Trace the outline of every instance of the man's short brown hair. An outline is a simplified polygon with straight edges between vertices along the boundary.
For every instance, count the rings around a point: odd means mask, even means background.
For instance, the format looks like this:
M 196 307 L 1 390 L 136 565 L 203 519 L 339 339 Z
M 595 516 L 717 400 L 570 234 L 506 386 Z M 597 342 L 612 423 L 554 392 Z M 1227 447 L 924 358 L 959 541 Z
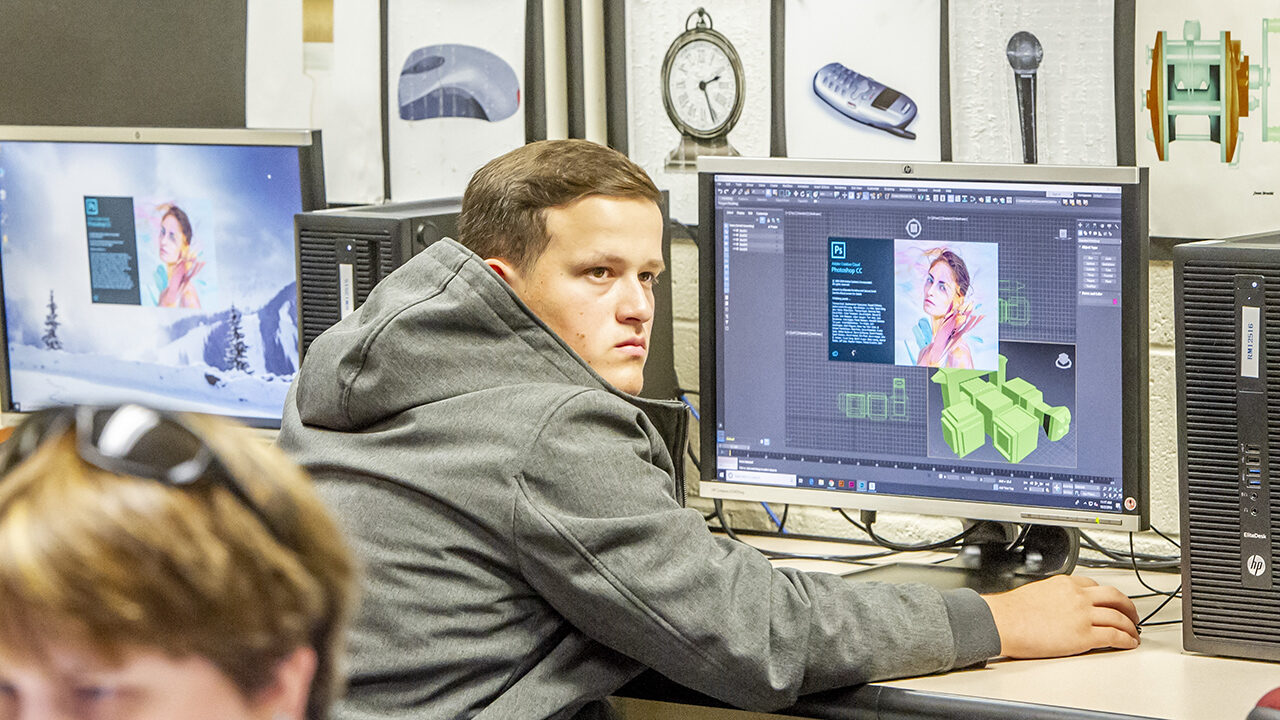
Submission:
M 474 174 L 465 191 L 459 218 L 459 242 L 483 258 L 500 258 L 523 270 L 529 270 L 545 249 L 550 239 L 545 225 L 545 211 L 594 195 L 648 200 L 660 205 L 661 195 L 645 171 L 620 152 L 587 140 L 550 140 L 527 144 L 489 162 Z

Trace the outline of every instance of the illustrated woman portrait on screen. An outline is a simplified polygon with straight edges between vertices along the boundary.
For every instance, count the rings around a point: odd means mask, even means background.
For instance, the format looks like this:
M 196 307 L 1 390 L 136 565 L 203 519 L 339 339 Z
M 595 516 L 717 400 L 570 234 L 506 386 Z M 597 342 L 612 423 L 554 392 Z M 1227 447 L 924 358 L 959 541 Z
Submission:
M 194 280 L 206 263 L 197 259 L 192 249 L 192 225 L 186 213 L 176 205 L 168 205 L 161 220 L 158 238 L 158 248 L 160 263 L 155 270 L 155 282 L 159 292 L 156 304 L 161 307 L 201 308 L 200 300 Z
M 925 253 L 932 258 L 922 282 L 922 307 L 925 317 L 920 321 L 919 330 L 928 332 L 921 339 L 925 341 L 914 362 L 920 366 L 974 369 L 973 354 L 965 336 L 985 317 L 975 313 L 975 307 L 970 297 L 970 273 L 964 260 L 954 251 L 944 248 L 936 248 Z

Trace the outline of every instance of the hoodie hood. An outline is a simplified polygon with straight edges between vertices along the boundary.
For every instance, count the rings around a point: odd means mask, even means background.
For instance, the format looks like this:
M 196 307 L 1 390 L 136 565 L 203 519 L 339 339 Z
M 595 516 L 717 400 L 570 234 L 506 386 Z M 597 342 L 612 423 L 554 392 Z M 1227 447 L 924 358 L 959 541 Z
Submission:
M 357 310 L 316 338 L 309 347 L 292 390 L 301 422 L 333 430 L 351 431 L 366 428 L 410 409 L 471 393 L 514 384 L 556 382 L 609 390 L 638 406 L 652 416 L 659 407 L 667 414 L 675 403 L 644 400 L 619 391 L 597 374 L 517 297 L 512 289 L 474 253 L 448 238 L 435 243 L 379 282 Z

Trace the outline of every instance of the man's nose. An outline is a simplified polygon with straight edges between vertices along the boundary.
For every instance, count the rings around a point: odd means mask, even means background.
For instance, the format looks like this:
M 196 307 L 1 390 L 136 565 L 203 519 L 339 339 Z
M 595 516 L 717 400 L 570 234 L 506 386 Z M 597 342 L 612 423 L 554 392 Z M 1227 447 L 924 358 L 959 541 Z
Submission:
M 631 278 L 622 284 L 618 307 L 619 320 L 623 322 L 638 322 L 645 323 L 652 320 L 654 312 L 654 300 L 651 286 L 637 278 Z

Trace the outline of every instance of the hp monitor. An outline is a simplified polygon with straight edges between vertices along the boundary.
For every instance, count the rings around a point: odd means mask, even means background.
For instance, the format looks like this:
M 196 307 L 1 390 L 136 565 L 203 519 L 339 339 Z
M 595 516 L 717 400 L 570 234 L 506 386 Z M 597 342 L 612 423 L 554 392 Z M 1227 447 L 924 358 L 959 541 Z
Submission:
M 261 426 L 278 425 L 286 392 L 298 365 L 297 261 L 293 230 L 294 214 L 325 205 L 319 133 L 310 131 L 189 130 L 55 127 L 0 127 L 0 258 L 5 336 L 5 410 L 26 411 L 57 404 L 139 401 L 166 408 L 228 415 Z
M 856 162 L 788 159 L 707 158 L 699 164 L 702 444 L 701 495 L 708 497 L 953 516 L 1017 525 L 1138 530 L 1147 527 L 1146 332 L 1147 233 L 1144 171 L 1135 168 Z

